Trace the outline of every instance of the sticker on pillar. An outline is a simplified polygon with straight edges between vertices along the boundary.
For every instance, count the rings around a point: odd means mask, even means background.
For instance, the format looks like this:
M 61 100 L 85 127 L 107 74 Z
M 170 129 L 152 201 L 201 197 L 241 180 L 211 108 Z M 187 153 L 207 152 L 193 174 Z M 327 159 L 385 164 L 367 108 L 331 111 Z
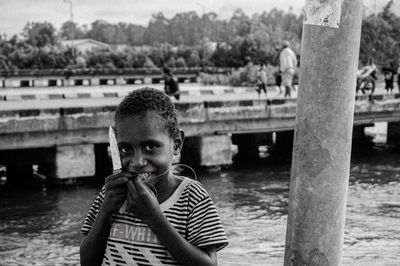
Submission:
M 327 27 L 338 28 L 340 23 L 341 10 L 342 2 L 344 0 L 306 0 L 305 6 L 303 11 L 304 13 L 304 24 L 317 25 Z

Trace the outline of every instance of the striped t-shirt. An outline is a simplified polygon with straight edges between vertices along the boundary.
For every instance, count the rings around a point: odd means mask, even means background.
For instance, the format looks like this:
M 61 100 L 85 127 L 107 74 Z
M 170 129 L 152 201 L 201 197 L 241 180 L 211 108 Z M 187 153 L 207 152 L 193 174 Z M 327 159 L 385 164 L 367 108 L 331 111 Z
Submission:
M 174 192 L 167 200 L 160 204 L 161 209 L 174 228 L 190 243 L 200 248 L 215 245 L 218 251 L 228 244 L 227 239 L 216 209 L 209 195 L 202 185 L 198 182 L 185 177 L 181 183 Z M 157 237 L 146 224 L 129 212 L 122 212 L 120 211 L 112 216 L 112 223 L 103 260 L 103 265 L 179 265 L 172 257 L 166 247 L 157 238 Z M 90 209 L 81 230 L 84 235 L 87 235 L 95 220 L 105 195 L 105 188 L 103 187 L 100 193 L 95 200 Z

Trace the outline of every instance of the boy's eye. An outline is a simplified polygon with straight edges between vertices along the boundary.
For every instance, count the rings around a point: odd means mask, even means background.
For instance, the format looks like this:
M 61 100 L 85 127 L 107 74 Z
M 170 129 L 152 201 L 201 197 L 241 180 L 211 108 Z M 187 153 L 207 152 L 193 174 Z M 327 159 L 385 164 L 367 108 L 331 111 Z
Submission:
M 121 154 L 128 154 L 133 150 L 131 148 L 127 147 L 119 147 L 119 150 Z
M 153 144 L 148 144 L 146 145 L 145 145 L 144 149 L 146 150 L 144 151 L 150 152 L 154 152 L 158 147 L 157 145 Z

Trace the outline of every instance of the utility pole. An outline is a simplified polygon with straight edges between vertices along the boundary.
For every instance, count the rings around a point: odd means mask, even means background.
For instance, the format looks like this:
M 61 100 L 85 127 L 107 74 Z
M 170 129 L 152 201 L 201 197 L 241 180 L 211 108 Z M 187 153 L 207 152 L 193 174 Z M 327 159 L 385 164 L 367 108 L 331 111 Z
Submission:
M 72 39 L 71 41 L 72 55 L 75 62 L 75 49 L 74 45 L 75 33 L 75 27 L 73 17 L 73 7 L 72 0 L 65 0 L 63 1 L 70 4 L 70 16 L 72 28 Z
M 300 78 L 298 93 L 296 121 L 290 184 L 289 209 L 286 237 L 284 266 L 315 265 L 319 266 L 326 265 L 334 266 L 341 265 L 350 163 L 356 80 L 356 74 L 358 67 L 362 13 L 363 5 L 361 0 L 306 0 L 305 12 L 305 20 L 303 25 Z M 323 15 L 320 20 L 316 19 L 318 14 Z
M 202 70 L 204 73 L 205 69 L 205 20 L 204 22 L 205 16 L 205 9 L 204 5 L 203 5 L 199 3 L 195 3 L 198 5 L 202 8 L 202 18 L 201 22 L 202 30 Z

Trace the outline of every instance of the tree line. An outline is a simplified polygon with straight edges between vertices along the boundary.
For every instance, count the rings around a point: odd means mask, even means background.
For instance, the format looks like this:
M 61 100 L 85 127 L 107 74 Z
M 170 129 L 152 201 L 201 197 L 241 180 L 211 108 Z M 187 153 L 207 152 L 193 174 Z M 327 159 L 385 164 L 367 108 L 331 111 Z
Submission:
M 12 70 L 19 69 L 57 69 L 82 67 L 95 68 L 150 68 L 166 66 L 171 67 L 199 67 L 204 66 L 237 68 L 252 64 L 262 63 L 273 66 L 277 66 L 277 46 L 284 40 L 289 40 L 293 49 L 300 55 L 303 16 L 294 14 L 290 9 L 287 13 L 277 9 L 249 16 L 238 8 L 229 19 L 221 19 L 213 11 L 200 16 L 194 11 L 177 14 L 168 20 L 162 12 L 153 15 L 147 26 L 121 22 L 114 24 L 99 19 L 89 26 L 67 21 L 58 30 L 49 22 L 33 22 L 26 25 L 19 36 L 15 35 L 9 38 L 4 35 L 0 36 L 0 69 Z M 377 15 L 363 16 L 360 53 L 360 65 L 366 65 L 372 60 L 379 65 L 397 64 L 398 52 L 397 48 L 400 41 L 400 18 L 392 10 L 393 0 L 390 0 Z M 77 54 L 69 48 L 64 47 L 60 44 L 61 40 L 81 39 L 88 38 L 109 44 L 126 44 L 124 50 L 95 50 L 82 54 Z

